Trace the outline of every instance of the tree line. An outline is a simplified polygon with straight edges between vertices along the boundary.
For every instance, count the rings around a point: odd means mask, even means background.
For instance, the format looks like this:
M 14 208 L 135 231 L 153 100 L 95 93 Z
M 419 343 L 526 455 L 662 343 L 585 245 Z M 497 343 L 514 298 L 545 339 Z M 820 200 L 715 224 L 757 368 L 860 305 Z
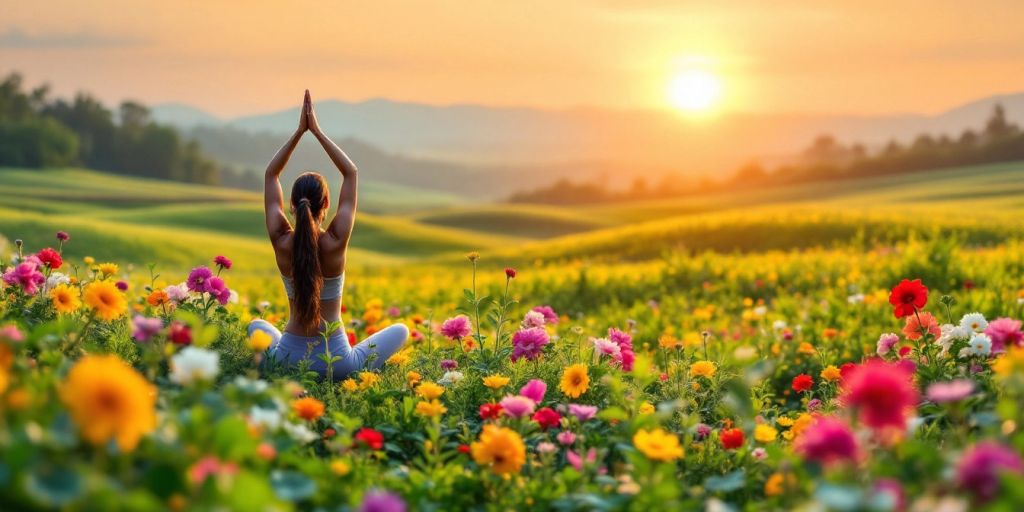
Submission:
M 196 142 L 183 138 L 174 128 L 153 122 L 148 107 L 132 101 L 121 102 L 116 111 L 109 109 L 91 95 L 79 91 L 72 100 L 51 99 L 49 85 L 43 85 L 30 90 L 25 89 L 20 73 L 10 73 L 0 84 L 0 166 L 39 168 L 78 165 L 109 172 L 162 179 L 215 185 L 237 179 L 238 171 L 222 167 L 203 153 Z
M 669 173 L 652 182 L 642 177 L 634 180 L 632 186 L 623 190 L 610 189 L 601 181 L 579 183 L 563 179 L 549 186 L 516 193 L 509 197 L 509 202 L 563 204 L 574 204 L 666 198 L 720 191 L 754 188 L 784 184 L 818 182 L 919 172 L 961 166 L 1024 160 L 1024 130 L 1007 119 L 1004 107 L 998 104 L 981 130 L 967 129 L 957 136 L 921 134 L 908 143 L 892 140 L 873 151 L 861 143 L 843 144 L 830 135 L 820 135 L 791 163 L 768 169 L 755 160 L 743 165 L 725 180 L 715 181 L 705 178 L 695 182 L 679 174 Z

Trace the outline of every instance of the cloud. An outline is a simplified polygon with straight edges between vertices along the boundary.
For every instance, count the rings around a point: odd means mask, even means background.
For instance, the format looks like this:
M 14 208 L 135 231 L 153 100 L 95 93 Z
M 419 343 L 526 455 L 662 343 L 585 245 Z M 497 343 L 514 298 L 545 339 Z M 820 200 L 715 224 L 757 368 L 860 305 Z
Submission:
M 86 30 L 70 33 L 28 33 L 16 28 L 11 28 L 0 33 L 0 48 L 31 49 L 72 48 L 93 48 L 139 46 L 148 43 L 143 39 L 137 37 L 99 34 Z

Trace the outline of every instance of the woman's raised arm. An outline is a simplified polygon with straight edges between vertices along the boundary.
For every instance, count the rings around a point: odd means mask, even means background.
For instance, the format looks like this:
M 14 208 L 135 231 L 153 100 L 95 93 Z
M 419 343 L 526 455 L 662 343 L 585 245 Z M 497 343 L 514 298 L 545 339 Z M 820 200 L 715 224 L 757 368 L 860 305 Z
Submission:
M 349 158 L 321 129 L 310 102 L 308 113 L 308 122 L 309 130 L 313 133 L 343 176 L 343 181 L 340 191 L 337 212 L 327 229 L 333 236 L 347 244 L 353 228 L 357 203 L 357 167 Z
M 292 228 L 284 212 L 284 201 L 283 192 L 279 178 L 302 136 L 308 128 L 308 115 L 311 108 L 310 96 L 307 89 L 301 111 L 297 129 L 275 155 L 268 164 L 265 175 L 265 212 L 267 232 L 272 242 L 276 242 L 280 237 L 291 232 Z

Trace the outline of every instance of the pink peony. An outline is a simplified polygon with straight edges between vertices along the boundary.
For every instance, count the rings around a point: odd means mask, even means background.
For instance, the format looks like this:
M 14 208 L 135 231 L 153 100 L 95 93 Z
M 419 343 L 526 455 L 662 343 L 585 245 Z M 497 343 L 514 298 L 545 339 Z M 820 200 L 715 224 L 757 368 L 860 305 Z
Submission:
M 992 341 L 991 353 L 1001 353 L 1005 351 L 1007 346 L 1013 345 L 1018 346 L 1024 345 L 1024 334 L 1021 329 L 1022 325 L 1022 321 L 1005 318 L 999 318 L 989 323 L 984 332 Z
M 962 456 L 956 466 L 956 479 L 958 484 L 975 495 L 979 500 L 984 501 L 990 499 L 996 495 L 1000 486 L 999 474 L 1004 472 L 1020 474 L 1024 473 L 1024 465 L 1019 454 L 1015 450 L 993 441 L 982 441 L 968 448 Z
M 800 434 L 794 445 L 794 450 L 807 460 L 813 461 L 825 465 L 847 461 L 855 461 L 859 453 L 858 442 L 851 429 L 842 421 L 833 417 L 820 417 Z
M 539 404 L 542 402 L 547 390 L 547 384 L 542 380 L 536 379 L 532 379 L 520 389 L 520 395 L 528 398 Z
M 442 335 L 452 340 L 460 340 L 470 334 L 471 330 L 471 326 L 468 318 L 464 315 L 458 315 L 458 316 L 445 320 L 441 326 L 440 331 Z
M 621 349 L 618 344 L 615 343 L 610 340 L 604 338 L 592 339 L 592 341 L 597 353 L 603 356 L 608 356 L 616 360 L 621 359 Z
M 39 290 L 39 286 L 45 282 L 45 277 L 39 270 L 40 264 L 38 259 L 34 257 L 30 257 L 4 273 L 2 277 L 5 283 L 12 286 L 19 286 L 26 295 L 35 295 Z
M 543 328 L 538 327 L 519 329 L 513 336 L 512 341 L 514 349 L 510 360 L 515 361 L 522 358 L 532 361 L 541 355 L 544 346 L 549 343 L 549 337 L 547 333 Z
M 524 396 L 516 395 L 510 395 L 500 401 L 501 410 L 507 415 L 512 417 L 519 418 L 531 415 L 536 407 L 536 402 L 533 400 Z
M 960 401 L 970 396 L 974 389 L 974 385 L 973 381 L 966 379 L 957 379 L 949 382 L 936 382 L 928 386 L 926 393 L 927 400 L 937 403 L 944 403 Z
M 546 305 L 544 306 L 538 306 L 533 308 L 532 311 L 540 313 L 544 316 L 545 322 L 552 325 L 557 324 L 559 320 L 558 316 L 550 306 Z
M 525 328 L 540 327 L 544 327 L 546 323 L 545 317 L 542 313 L 535 311 L 529 311 L 525 315 L 521 325 Z
M 211 270 L 204 266 L 200 266 L 193 269 L 189 274 L 187 280 L 187 285 L 189 290 L 198 293 L 203 293 L 207 291 L 207 282 L 213 275 Z
M 859 419 L 873 429 L 892 427 L 904 429 L 906 425 L 907 411 L 915 407 L 920 397 L 912 382 L 912 374 L 899 365 L 875 359 L 863 363 L 853 368 L 843 380 L 840 395 L 842 404 L 859 409 Z

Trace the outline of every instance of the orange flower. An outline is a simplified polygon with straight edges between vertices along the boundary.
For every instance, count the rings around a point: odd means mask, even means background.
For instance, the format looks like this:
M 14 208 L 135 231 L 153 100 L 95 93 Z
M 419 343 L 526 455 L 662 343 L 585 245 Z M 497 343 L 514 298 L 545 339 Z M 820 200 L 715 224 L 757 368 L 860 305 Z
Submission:
M 153 290 L 147 297 L 146 300 L 148 304 L 154 307 L 157 307 L 168 303 L 170 299 L 167 293 L 163 289 Z
M 325 407 L 322 402 L 312 397 L 305 397 L 293 402 L 292 407 L 296 415 L 307 421 L 314 421 L 322 416 L 325 411 Z

